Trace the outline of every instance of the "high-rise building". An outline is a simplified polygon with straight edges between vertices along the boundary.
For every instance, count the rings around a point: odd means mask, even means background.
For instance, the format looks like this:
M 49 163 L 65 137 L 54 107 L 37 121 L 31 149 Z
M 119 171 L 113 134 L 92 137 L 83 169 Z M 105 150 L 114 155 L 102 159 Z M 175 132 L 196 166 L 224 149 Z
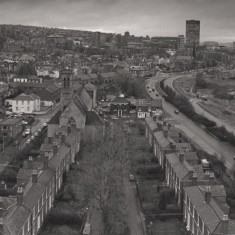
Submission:
M 101 33 L 99 32 L 95 32 L 95 47 L 100 48 L 101 44 Z
M 177 48 L 178 49 L 180 50 L 184 48 L 185 40 L 185 39 L 184 35 L 178 35 L 178 39 Z
M 200 43 L 200 21 L 196 20 L 187 20 L 186 23 L 186 45 L 189 46 L 198 46 Z

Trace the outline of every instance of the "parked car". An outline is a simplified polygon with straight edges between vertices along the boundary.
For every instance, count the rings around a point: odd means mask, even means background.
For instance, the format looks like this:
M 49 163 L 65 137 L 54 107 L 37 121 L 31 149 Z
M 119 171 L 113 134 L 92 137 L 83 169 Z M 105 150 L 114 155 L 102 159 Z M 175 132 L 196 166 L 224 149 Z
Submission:
M 179 114 L 179 110 L 175 110 L 174 112 L 175 114 Z
M 129 181 L 134 181 L 135 179 L 134 175 L 132 174 L 130 174 L 129 177 Z
M 29 144 L 30 143 L 30 139 L 27 139 L 26 142 L 26 144 Z

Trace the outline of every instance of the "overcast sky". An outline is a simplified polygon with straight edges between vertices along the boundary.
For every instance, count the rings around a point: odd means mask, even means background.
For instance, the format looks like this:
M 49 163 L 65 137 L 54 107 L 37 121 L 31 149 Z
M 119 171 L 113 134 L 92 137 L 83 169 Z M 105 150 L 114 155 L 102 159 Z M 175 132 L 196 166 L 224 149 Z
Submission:
M 0 0 L 0 24 L 19 24 L 41 26 L 69 28 L 87 30 L 120 33 L 127 31 L 137 36 L 175 36 L 179 34 L 185 34 L 185 23 L 186 19 L 196 19 L 201 21 L 201 41 L 212 40 L 221 42 L 226 41 L 226 42 L 235 41 L 235 29 L 234 25 L 235 19 L 235 0 Z

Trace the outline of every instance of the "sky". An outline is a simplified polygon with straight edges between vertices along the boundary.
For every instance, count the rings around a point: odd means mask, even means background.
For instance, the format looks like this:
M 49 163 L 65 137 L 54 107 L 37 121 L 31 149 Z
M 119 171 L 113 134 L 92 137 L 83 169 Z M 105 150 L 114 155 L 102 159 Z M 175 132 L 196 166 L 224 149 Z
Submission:
M 235 6 L 235 0 L 0 0 L 0 24 L 17 24 L 49 27 L 68 28 L 82 30 L 96 31 L 118 33 L 123 33 L 127 31 L 137 36 L 176 36 L 180 34 L 185 34 L 186 20 L 193 19 L 201 21 L 201 41 L 207 41 L 230 42 L 235 41 L 235 26 L 234 28 L 235 16 L 234 12 Z

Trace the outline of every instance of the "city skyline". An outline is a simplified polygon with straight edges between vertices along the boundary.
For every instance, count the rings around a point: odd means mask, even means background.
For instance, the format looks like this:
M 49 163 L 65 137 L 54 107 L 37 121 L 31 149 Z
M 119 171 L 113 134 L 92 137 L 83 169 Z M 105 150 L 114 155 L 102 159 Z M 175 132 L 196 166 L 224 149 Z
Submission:
M 218 0 L 148 0 L 144 1 L 136 0 L 81 0 L 77 1 L 73 0 L 51 0 L 47 1 L 43 0 L 39 1 L 23 0 L 10 0 L 12 1 L 0 0 L 0 20 L 1 24 L 18 24 L 62 28 L 82 30 L 107 32 L 116 33 L 123 33 L 127 31 L 137 36 L 176 36 L 180 34 L 185 34 L 185 21 L 192 19 L 201 20 L 201 41 L 233 42 L 235 38 L 235 34 L 232 23 L 234 18 L 233 11 L 235 6 L 235 2 L 231 0 L 222 1 Z

